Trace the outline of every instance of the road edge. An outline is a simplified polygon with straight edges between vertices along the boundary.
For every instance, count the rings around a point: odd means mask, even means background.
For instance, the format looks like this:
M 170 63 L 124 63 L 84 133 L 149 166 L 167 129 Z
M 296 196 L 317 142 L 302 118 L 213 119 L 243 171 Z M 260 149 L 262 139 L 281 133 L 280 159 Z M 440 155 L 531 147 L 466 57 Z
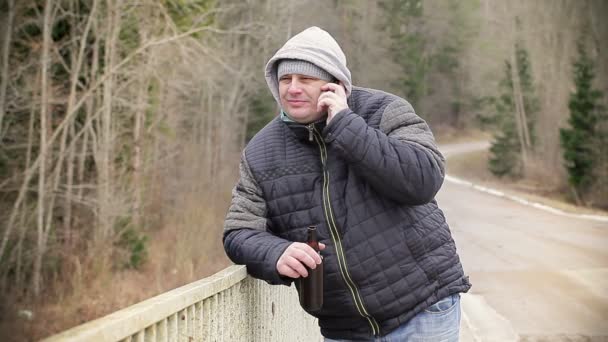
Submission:
M 446 174 L 443 180 L 456 184 L 470 187 L 476 190 L 496 196 L 505 198 L 519 203 L 528 206 L 562 216 L 589 220 L 601 222 L 608 222 L 608 216 L 604 215 L 588 214 L 579 214 L 565 211 L 539 202 L 531 201 L 519 196 L 513 195 L 488 187 L 482 186 L 461 178 Z M 489 141 L 472 141 L 462 143 L 448 144 L 439 146 L 439 150 L 443 153 L 446 159 L 459 155 L 475 152 L 489 148 Z M 464 151 L 458 148 L 459 147 L 464 147 Z M 443 150 L 447 150 L 444 154 Z

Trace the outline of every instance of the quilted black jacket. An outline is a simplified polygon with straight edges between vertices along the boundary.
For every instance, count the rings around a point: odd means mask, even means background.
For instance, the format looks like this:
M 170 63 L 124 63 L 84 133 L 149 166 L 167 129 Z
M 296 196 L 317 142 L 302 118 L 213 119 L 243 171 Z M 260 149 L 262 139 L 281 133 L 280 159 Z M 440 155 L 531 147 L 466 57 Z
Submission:
M 324 252 L 325 288 L 323 309 L 310 313 L 319 318 L 322 335 L 335 339 L 354 339 L 385 335 L 440 299 L 454 293 L 469 291 L 470 283 L 464 273 L 447 223 L 434 198 L 442 183 L 444 175 L 444 161 L 437 149 L 428 126 L 404 99 L 380 91 L 355 87 L 349 99 L 349 108 L 337 114 L 326 128 L 323 123 L 305 125 L 273 120 L 253 138 L 244 151 L 241 166 L 241 177 L 233 192 L 233 201 L 225 222 L 224 244 L 227 254 L 236 264 L 245 264 L 251 275 L 274 284 L 290 284 L 292 280 L 280 276 L 276 270 L 276 261 L 292 241 L 305 241 L 307 226 L 317 225 L 320 241 L 328 245 Z

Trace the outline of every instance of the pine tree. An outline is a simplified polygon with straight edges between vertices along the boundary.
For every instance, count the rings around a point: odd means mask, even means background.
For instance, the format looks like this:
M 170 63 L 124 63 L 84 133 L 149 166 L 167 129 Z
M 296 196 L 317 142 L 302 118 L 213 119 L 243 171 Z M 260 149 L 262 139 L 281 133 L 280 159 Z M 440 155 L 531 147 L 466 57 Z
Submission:
M 421 28 L 423 27 L 423 0 L 384 0 L 379 2 L 379 7 L 383 10 L 386 15 L 386 26 L 385 28 L 390 36 L 392 43 L 390 49 L 393 60 L 400 68 L 400 74 L 395 83 L 396 88 L 400 90 L 407 99 L 416 106 L 419 102 L 427 93 L 426 84 L 426 80 L 430 67 L 430 60 L 425 54 L 425 48 L 427 43 Z
M 489 159 L 489 170 L 494 174 L 501 177 L 507 175 L 518 176 L 521 170 L 521 157 L 520 153 L 521 145 L 518 138 L 516 124 L 514 115 L 515 107 L 512 95 L 513 93 L 513 82 L 511 76 L 511 64 L 506 60 L 504 78 L 500 81 L 499 86 L 501 93 L 500 97 L 494 100 L 494 103 L 496 112 L 492 120 L 497 129 L 490 148 L 491 155 Z
M 579 57 L 573 62 L 573 76 L 576 89 L 570 96 L 569 103 L 570 116 L 568 122 L 570 127 L 560 129 L 560 140 L 563 151 L 563 156 L 568 174 L 568 182 L 572 187 L 577 202 L 581 203 L 580 195 L 584 193 L 593 182 L 593 172 L 598 156 L 594 145 L 603 140 L 602 134 L 598 129 L 602 116 L 603 108 L 599 102 L 603 94 L 598 90 L 593 88 L 594 70 L 594 64 L 587 54 L 583 45 L 579 43 L 578 48 Z
M 523 130 L 518 130 L 517 112 L 514 95 L 514 83 L 511 62 L 505 61 L 505 76 L 499 83 L 500 95 L 499 99 L 494 99 L 495 113 L 490 122 L 494 124 L 496 131 L 490 149 L 491 154 L 488 166 L 492 173 L 500 177 L 508 175 L 514 177 L 522 177 L 524 168 L 524 161 L 522 157 L 522 142 L 524 137 L 519 137 Z M 537 114 L 540 108 L 533 81 L 529 56 L 522 43 L 518 41 L 515 45 L 515 56 L 516 70 L 523 99 L 523 107 L 525 114 L 527 130 L 530 137 L 530 148 L 533 149 L 536 141 L 535 127 Z

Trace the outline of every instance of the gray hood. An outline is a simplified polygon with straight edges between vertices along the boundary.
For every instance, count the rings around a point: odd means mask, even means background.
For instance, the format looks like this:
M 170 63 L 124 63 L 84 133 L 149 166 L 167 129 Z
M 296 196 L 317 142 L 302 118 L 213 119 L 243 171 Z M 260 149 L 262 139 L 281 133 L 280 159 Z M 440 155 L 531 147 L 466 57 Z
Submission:
M 304 60 L 312 63 L 325 70 L 331 74 L 343 84 L 346 90 L 346 95 L 350 96 L 352 88 L 351 74 L 348 68 L 345 55 L 340 47 L 333 37 L 327 32 L 317 27 L 311 27 L 290 38 L 276 53 L 268 62 L 265 69 L 265 77 L 268 85 L 276 101 L 280 104 L 280 99 L 278 89 L 277 68 L 279 59 L 295 59 Z

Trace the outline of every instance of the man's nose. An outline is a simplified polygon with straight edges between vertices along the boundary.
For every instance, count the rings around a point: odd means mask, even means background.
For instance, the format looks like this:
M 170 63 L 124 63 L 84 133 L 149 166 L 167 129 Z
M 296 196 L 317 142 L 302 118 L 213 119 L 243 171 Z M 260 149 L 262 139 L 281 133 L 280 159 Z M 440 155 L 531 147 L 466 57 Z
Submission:
M 288 89 L 289 93 L 298 93 L 302 91 L 301 86 L 296 78 L 292 78 L 291 82 Z

